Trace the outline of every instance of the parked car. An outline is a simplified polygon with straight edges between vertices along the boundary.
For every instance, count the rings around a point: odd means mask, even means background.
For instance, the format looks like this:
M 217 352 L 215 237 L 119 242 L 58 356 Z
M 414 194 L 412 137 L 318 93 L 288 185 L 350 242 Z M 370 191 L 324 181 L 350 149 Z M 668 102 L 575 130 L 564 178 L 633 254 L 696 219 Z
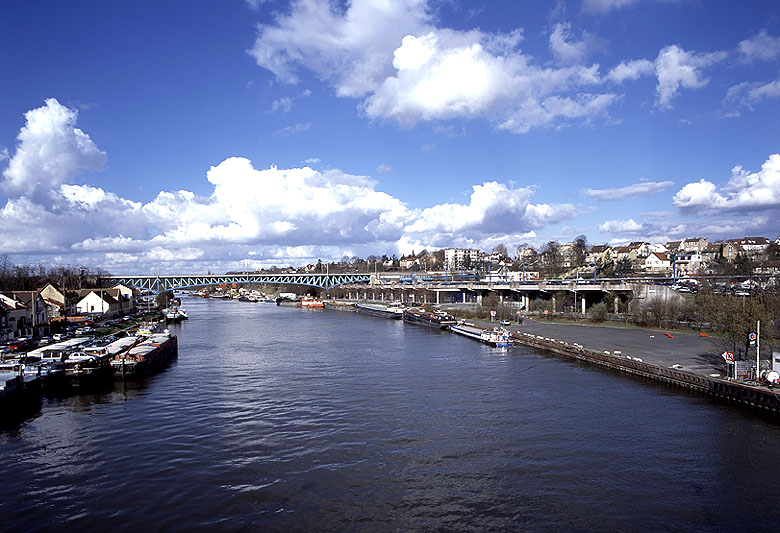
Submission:
M 500 323 L 501 326 L 509 326 L 511 325 L 511 321 L 509 320 L 503 319 L 505 320 L 501 320 Z

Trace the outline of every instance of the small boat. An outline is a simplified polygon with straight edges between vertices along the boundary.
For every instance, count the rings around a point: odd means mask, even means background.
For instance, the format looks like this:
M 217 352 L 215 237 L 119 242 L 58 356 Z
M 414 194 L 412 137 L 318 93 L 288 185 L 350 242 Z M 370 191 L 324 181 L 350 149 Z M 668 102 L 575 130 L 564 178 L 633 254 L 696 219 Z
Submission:
M 188 316 L 185 310 L 177 307 L 171 307 L 163 311 L 167 322 L 177 322 L 188 319 Z
M 302 308 L 325 308 L 324 302 L 320 299 L 308 296 L 301 298 L 300 304 Z
M 426 311 L 420 308 L 413 308 L 411 309 L 405 309 L 403 315 L 403 320 L 410 323 L 422 325 L 443 330 L 447 329 L 452 325 L 457 324 L 453 316 L 441 310 L 431 311 Z
M 455 333 L 465 336 L 496 347 L 508 347 L 514 345 L 509 331 L 502 327 L 496 327 L 491 330 L 480 328 L 472 324 L 462 322 L 457 324 L 450 326 L 450 330 Z
M 398 319 L 403 318 L 404 308 L 402 304 L 396 302 L 386 305 L 379 304 L 357 303 L 355 305 L 355 309 L 358 313 L 381 317 L 383 318 Z

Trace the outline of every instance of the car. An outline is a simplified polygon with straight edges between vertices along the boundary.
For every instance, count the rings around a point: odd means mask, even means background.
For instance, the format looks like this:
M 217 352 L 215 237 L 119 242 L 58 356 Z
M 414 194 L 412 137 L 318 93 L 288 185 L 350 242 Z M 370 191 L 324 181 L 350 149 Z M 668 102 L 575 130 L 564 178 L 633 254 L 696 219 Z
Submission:
M 511 321 L 506 319 L 502 320 L 500 322 L 501 327 L 502 326 L 507 326 L 511 325 Z
M 60 341 L 65 339 L 68 337 L 64 334 L 59 333 L 53 335 L 52 338 L 55 341 Z

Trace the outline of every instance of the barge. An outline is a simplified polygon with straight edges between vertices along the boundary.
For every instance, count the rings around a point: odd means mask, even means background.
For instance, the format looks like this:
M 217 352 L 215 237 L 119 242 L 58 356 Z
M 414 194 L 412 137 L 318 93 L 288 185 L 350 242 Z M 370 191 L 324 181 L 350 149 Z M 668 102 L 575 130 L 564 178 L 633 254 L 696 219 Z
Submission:
M 403 315 L 403 321 L 411 323 L 421 325 L 443 330 L 447 329 L 456 323 L 454 317 L 443 311 L 438 310 L 434 311 L 426 311 L 423 309 L 405 309 Z
M 508 347 L 514 344 L 512 337 L 509 331 L 502 327 L 495 327 L 491 330 L 480 328 L 472 324 L 464 323 L 459 323 L 454 325 L 450 326 L 450 330 L 455 333 L 497 347 Z
M 126 379 L 152 374 L 167 366 L 170 362 L 178 356 L 178 346 L 177 337 L 172 335 L 167 329 L 161 332 L 153 331 L 143 331 L 137 336 L 120 339 L 110 344 L 107 348 L 110 355 L 110 367 L 115 378 Z
M 399 319 L 403 318 L 404 312 L 404 308 L 402 304 L 398 303 L 392 303 L 387 305 L 362 303 L 355 303 L 355 309 L 357 313 L 370 315 L 390 319 Z

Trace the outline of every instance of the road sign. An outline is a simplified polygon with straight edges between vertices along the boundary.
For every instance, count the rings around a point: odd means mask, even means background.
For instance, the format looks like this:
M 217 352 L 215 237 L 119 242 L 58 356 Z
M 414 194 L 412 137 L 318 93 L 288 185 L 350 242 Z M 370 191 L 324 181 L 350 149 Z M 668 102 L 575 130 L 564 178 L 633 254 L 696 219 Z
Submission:
M 726 360 L 725 361 L 730 364 L 734 362 L 734 356 L 733 352 L 727 352 L 729 351 L 722 353 L 722 357 Z
M 520 310 L 516 311 L 516 315 L 518 315 L 518 316 L 522 314 L 522 311 L 518 311 Z
M 749 335 L 749 340 L 751 341 L 755 341 L 757 337 L 757 335 L 755 332 L 751 332 Z

